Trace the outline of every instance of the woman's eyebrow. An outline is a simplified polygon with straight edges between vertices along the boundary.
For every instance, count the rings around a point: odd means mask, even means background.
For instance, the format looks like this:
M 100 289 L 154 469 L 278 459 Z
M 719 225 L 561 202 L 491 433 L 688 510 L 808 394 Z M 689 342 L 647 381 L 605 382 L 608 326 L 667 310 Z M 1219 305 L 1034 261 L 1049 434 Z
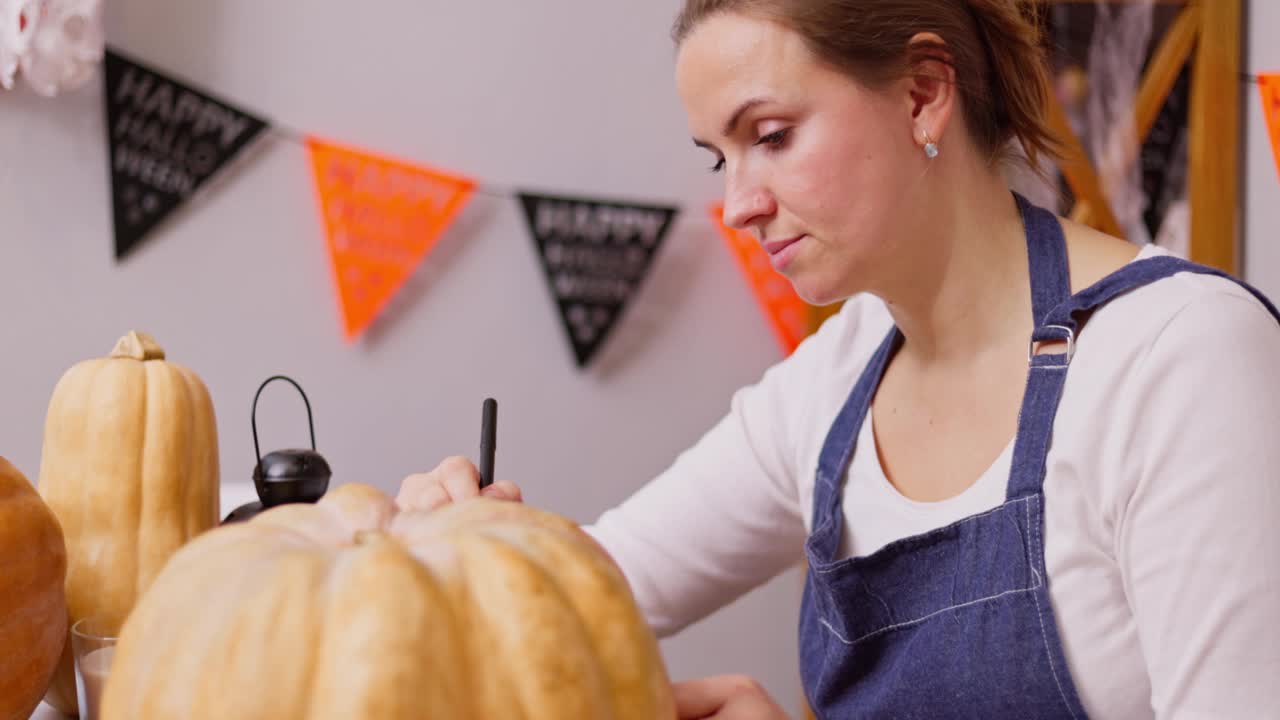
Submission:
M 757 97 L 746 100 L 735 110 L 726 123 L 722 131 L 722 135 L 729 136 L 733 134 L 740 119 L 747 111 L 759 105 L 771 102 L 771 99 L 764 97 Z
M 756 97 L 747 100 L 740 104 L 731 115 L 725 124 L 721 134 L 726 137 L 731 135 L 735 132 L 737 125 L 745 113 L 749 110 L 759 105 L 773 101 L 769 98 L 765 97 Z M 693 140 L 694 145 L 701 148 L 719 152 L 712 144 L 694 137 Z

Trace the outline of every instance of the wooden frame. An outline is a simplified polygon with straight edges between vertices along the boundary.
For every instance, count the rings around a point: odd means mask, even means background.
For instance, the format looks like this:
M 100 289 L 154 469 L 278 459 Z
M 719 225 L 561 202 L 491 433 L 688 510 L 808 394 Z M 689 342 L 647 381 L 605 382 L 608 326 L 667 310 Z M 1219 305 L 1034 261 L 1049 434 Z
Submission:
M 1186 62 L 1194 61 L 1188 122 L 1189 138 L 1187 175 L 1191 222 L 1190 259 L 1235 274 L 1241 273 L 1239 244 L 1240 88 L 1243 19 L 1242 0 L 1148 0 L 1154 4 L 1182 6 L 1180 14 L 1160 40 L 1139 87 L 1134 106 L 1134 142 L 1127 161 L 1136 162 L 1142 140 L 1146 138 Z M 1065 142 L 1068 156 L 1058 167 L 1078 201 L 1070 213 L 1071 218 L 1117 236 L 1124 235 L 1092 165 L 1056 98 L 1050 97 L 1049 122 Z M 1093 3 L 1098 0 L 1037 0 L 1042 3 Z M 814 314 L 814 331 L 829 313 L 819 311 Z M 802 698 L 803 718 L 814 720 L 814 715 Z M 1145 0 L 1102 0 L 1114 4 Z
M 1134 129 L 1139 143 L 1146 137 L 1185 63 L 1194 59 L 1189 116 L 1188 193 L 1191 210 L 1190 259 L 1234 273 L 1240 273 L 1239 255 L 1240 87 L 1242 0 L 1152 0 L 1160 4 L 1182 6 L 1179 15 L 1157 46 L 1135 98 Z M 1048 110 L 1050 123 L 1066 144 L 1069 158 L 1058 166 L 1078 200 L 1071 212 L 1071 218 L 1120 237 L 1123 233 L 1100 185 L 1098 178 L 1056 99 L 1051 97 Z M 1039 0 L 1048 3 L 1080 3 L 1094 0 Z M 1135 161 L 1139 148 L 1134 144 L 1128 161 Z M 1140 0 L 1104 0 L 1113 3 Z

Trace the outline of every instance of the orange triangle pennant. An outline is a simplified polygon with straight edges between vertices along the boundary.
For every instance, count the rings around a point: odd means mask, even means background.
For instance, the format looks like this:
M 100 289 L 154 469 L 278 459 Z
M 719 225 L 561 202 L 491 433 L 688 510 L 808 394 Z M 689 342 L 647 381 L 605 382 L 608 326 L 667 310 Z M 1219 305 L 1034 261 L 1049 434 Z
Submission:
M 1258 83 L 1261 90 L 1263 111 L 1265 116 L 1278 171 L 1280 171 L 1280 73 L 1259 74 Z
M 321 215 L 326 231 L 335 285 L 348 342 L 353 340 L 364 331 L 408 279 L 474 192 L 476 184 L 469 179 L 424 168 L 413 164 L 309 137 L 307 141 Z
M 788 280 L 773 268 L 766 252 L 755 237 L 748 232 L 736 230 L 725 225 L 723 219 L 723 205 L 717 204 L 710 207 L 710 214 L 722 233 L 731 252 L 736 259 L 769 322 L 777 340 L 785 353 L 789 355 L 810 332 L 811 306 L 799 297 Z

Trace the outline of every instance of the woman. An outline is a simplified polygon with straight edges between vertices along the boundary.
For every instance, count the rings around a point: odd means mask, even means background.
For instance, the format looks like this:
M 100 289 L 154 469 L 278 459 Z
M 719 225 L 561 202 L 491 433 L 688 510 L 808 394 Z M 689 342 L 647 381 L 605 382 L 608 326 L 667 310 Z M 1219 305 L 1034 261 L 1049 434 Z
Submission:
M 590 528 L 626 573 L 646 616 L 660 635 L 673 633 L 789 566 L 804 552 L 809 565 L 800 623 L 801 670 L 807 697 L 820 717 L 1255 718 L 1280 714 L 1280 488 L 1279 385 L 1272 376 L 1280 335 L 1274 308 L 1248 288 L 1150 247 L 1140 248 L 1050 215 L 1009 192 L 998 167 L 1014 143 L 1033 161 L 1054 149 L 1043 116 L 1048 81 L 1035 24 L 1016 0 L 688 0 L 676 24 L 677 81 L 696 144 L 710 151 L 725 180 L 725 222 L 755 231 L 777 267 L 812 304 L 848 302 L 789 358 L 734 396 L 729 414 L 668 470 Z M 743 678 L 717 678 L 678 685 L 681 718 L 785 718 L 758 685 Z M 428 506 L 476 494 L 474 467 L 454 459 L 432 473 L 405 479 L 403 501 Z M 506 482 L 486 492 L 519 500 L 519 489 Z

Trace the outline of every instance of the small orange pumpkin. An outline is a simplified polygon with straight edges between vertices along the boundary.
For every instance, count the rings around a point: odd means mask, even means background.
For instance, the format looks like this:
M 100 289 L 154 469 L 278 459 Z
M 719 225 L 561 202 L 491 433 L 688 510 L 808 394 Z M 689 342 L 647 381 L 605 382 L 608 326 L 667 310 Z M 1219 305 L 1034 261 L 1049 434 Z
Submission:
M 67 613 L 64 588 L 67 559 L 62 531 L 55 517 L 26 478 L 4 458 L 0 456 L 0 720 L 26 720 L 37 706 L 49 685 L 62 654 L 67 633 Z

